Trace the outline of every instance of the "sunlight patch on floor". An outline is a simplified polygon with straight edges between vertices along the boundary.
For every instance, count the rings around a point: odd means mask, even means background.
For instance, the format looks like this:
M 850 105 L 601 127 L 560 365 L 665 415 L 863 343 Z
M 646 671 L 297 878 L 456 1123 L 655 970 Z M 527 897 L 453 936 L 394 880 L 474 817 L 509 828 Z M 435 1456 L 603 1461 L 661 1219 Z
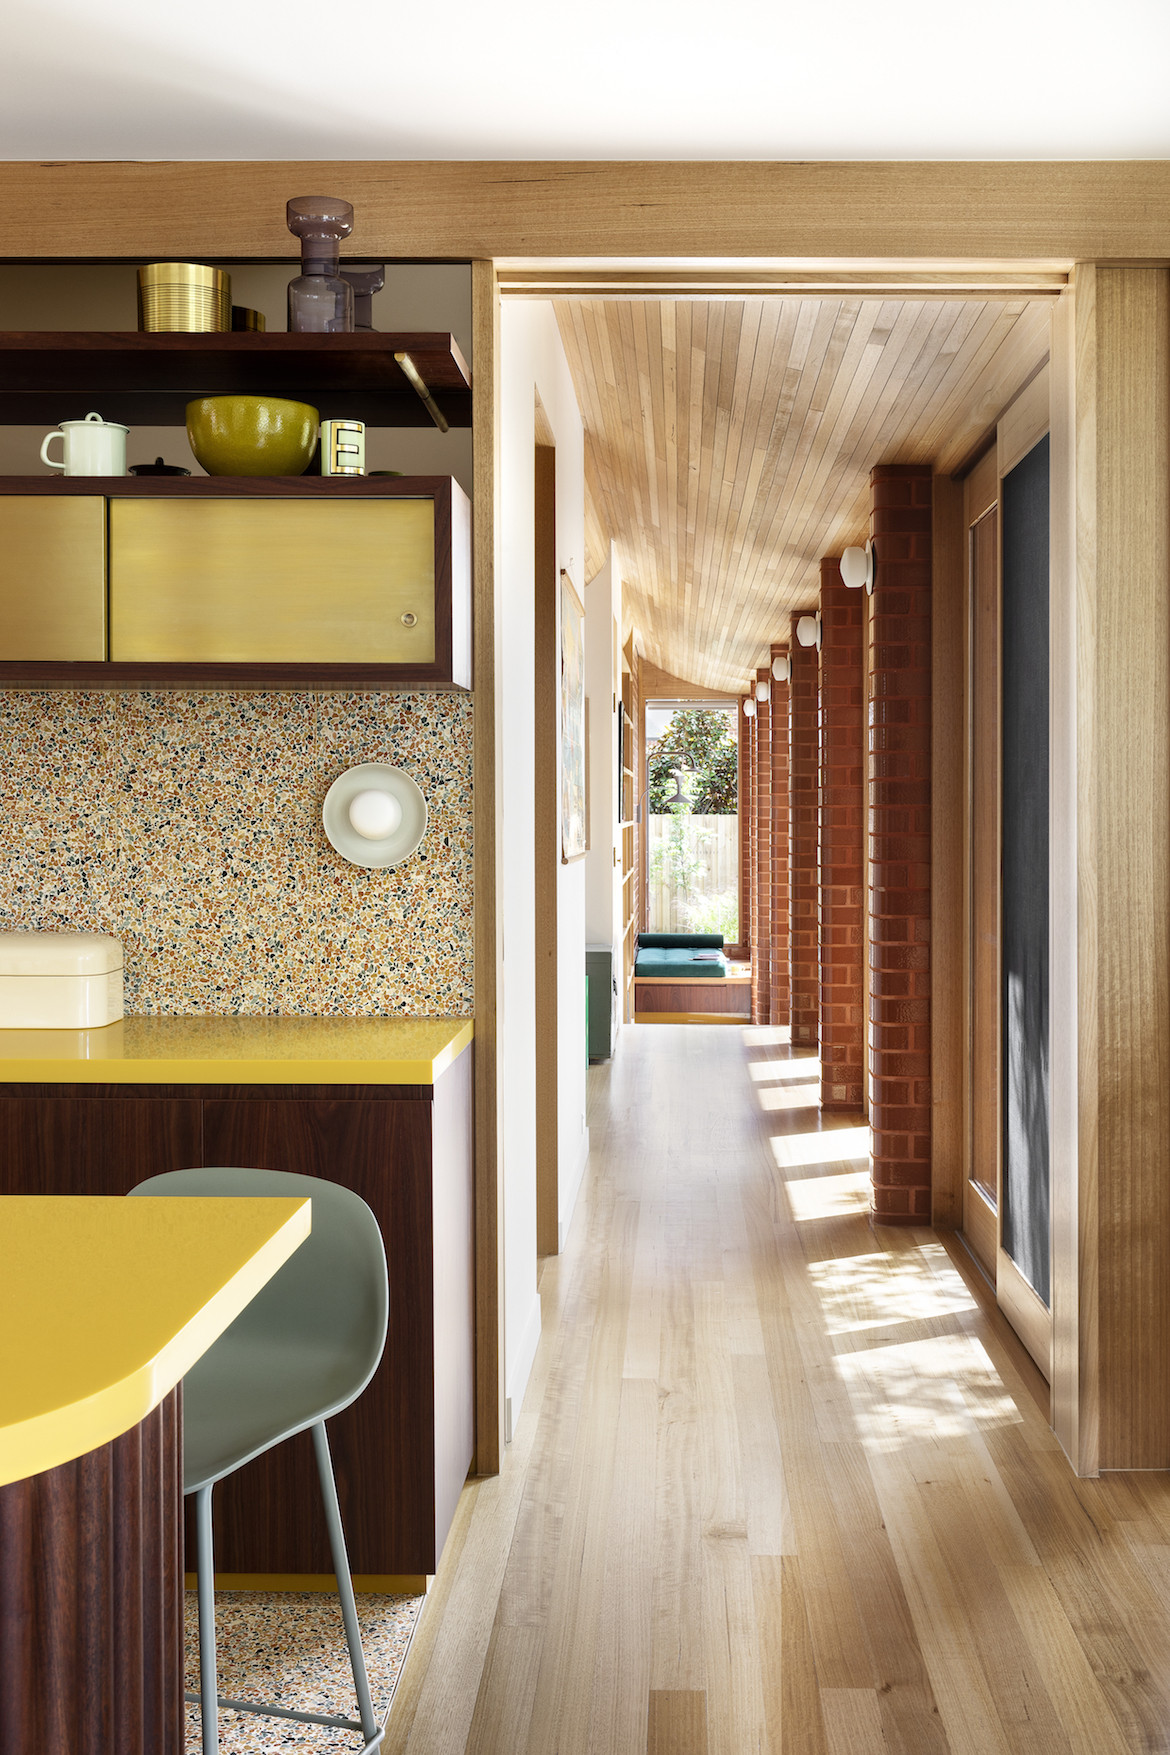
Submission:
M 790 1043 L 791 1035 L 789 1026 L 751 1026 L 744 1029 L 742 1037 L 745 1046 L 751 1048 L 780 1046 Z
M 887 1454 L 909 1445 L 933 1445 L 950 1438 L 971 1438 L 981 1425 L 1016 1423 L 1022 1418 L 980 1343 L 964 1333 L 954 1333 L 836 1355 L 835 1366 L 846 1385 L 862 1426 L 866 1447 Z M 976 1407 L 963 1392 L 975 1372 L 984 1382 Z
M 818 1292 L 829 1334 L 855 1333 L 918 1320 L 929 1320 L 976 1308 L 976 1302 L 956 1275 L 956 1285 L 944 1284 L 917 1254 L 894 1258 L 883 1250 L 869 1254 L 809 1263 L 809 1274 Z M 791 1185 L 790 1196 L 798 1190 L 818 1186 L 815 1182 Z
M 868 1171 L 848 1171 L 825 1177 L 811 1178 L 786 1184 L 785 1191 L 793 1220 L 800 1222 L 867 1213 L 870 1187 Z
M 767 1058 L 748 1062 L 749 1076 L 756 1085 L 783 1082 L 820 1080 L 820 1062 L 815 1056 L 782 1060 Z
M 861 1419 L 866 1448 L 888 1452 L 913 1444 L 971 1437 L 975 1423 L 956 1381 L 970 1364 L 970 1347 L 966 1337 L 952 1334 L 836 1355 L 835 1364 Z
M 820 1099 L 820 1083 L 818 1079 L 810 1082 L 782 1085 L 772 1088 L 762 1087 L 757 1090 L 756 1095 L 761 1109 L 766 1112 L 819 1107 Z
M 790 1169 L 819 1164 L 844 1163 L 860 1159 L 866 1160 L 866 1177 L 870 1150 L 870 1128 L 866 1125 L 772 1136 L 770 1143 L 777 1168 Z

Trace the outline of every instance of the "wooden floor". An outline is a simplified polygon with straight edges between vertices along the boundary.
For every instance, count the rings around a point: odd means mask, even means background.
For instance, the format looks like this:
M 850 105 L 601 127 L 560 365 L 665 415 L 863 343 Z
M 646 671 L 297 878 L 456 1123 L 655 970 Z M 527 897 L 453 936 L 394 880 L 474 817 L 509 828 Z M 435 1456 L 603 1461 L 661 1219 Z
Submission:
M 591 1073 L 591 1167 L 566 1250 L 543 1269 L 543 1346 L 502 1475 L 468 1488 L 398 1693 L 385 1746 L 398 1755 L 779 1755 L 1033 1755 L 1170 1749 L 1170 1476 L 1148 1473 L 1077 1482 L 1046 1426 L 1043 1384 L 998 1314 L 981 1307 L 959 1246 L 927 1231 L 871 1230 L 866 1217 L 863 1130 L 816 1112 L 816 1062 L 777 1042 L 778 1031 L 682 1028 L 627 1030 L 614 1063 Z

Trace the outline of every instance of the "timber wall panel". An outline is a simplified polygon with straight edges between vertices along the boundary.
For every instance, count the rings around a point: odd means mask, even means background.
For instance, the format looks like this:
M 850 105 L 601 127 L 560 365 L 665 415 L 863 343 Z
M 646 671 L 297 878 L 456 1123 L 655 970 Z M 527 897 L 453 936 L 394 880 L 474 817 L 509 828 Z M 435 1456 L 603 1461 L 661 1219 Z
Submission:
M 1081 1425 L 1077 1466 L 1082 1469 L 1166 1469 L 1170 1464 L 1170 1279 L 1170 938 L 1170 410 L 1170 275 L 1163 268 L 1079 268 L 1076 283 L 1076 543 L 1078 846 L 1077 956 L 1079 997 L 1078 1238 Z M 1067 1430 L 1067 1395 L 1058 1383 L 1062 1430 Z M 1070 1271 L 1058 1263 L 1055 1281 L 1058 1297 Z M 1062 965 L 1070 953 L 1059 941 L 1054 947 Z

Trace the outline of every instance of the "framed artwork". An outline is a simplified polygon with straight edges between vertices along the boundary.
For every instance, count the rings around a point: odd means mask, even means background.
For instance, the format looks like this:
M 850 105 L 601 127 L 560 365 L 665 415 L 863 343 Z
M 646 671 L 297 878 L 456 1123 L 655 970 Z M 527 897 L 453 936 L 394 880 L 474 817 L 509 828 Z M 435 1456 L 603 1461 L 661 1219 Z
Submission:
M 584 608 L 568 573 L 562 569 L 560 574 L 561 588 L 560 792 L 561 806 L 561 863 L 568 863 L 584 856 L 587 849 Z

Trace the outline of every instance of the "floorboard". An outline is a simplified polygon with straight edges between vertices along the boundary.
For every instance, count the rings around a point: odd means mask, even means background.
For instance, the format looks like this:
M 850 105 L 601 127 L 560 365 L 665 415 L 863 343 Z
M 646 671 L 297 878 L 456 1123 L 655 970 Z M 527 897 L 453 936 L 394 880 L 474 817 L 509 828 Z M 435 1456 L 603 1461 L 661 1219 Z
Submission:
M 501 1476 L 468 1487 L 396 1697 L 385 1746 L 390 1755 L 1117 1755 L 1170 1749 L 1170 1476 L 1146 1474 L 1076 1481 L 1047 1426 L 1045 1388 L 956 1242 L 927 1231 L 873 1228 L 868 1220 L 865 1131 L 860 1118 L 819 1113 L 815 1056 L 791 1049 L 776 1029 L 627 1028 L 613 1062 L 590 1071 L 591 1160 L 565 1251 L 542 1266 L 542 1345 Z

